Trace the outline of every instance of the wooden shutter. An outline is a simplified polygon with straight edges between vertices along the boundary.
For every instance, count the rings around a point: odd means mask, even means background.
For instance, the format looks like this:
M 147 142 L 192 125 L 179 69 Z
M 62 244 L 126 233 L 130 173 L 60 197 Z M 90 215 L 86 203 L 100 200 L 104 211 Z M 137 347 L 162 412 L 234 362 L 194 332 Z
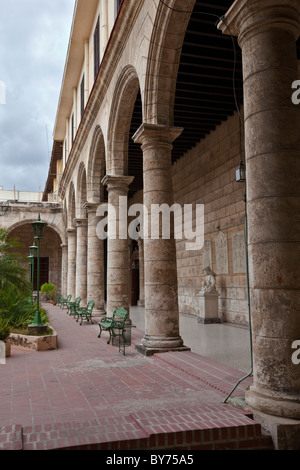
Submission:
M 94 79 L 97 76 L 100 65 L 100 25 L 99 16 L 97 22 L 96 27 L 94 33 Z

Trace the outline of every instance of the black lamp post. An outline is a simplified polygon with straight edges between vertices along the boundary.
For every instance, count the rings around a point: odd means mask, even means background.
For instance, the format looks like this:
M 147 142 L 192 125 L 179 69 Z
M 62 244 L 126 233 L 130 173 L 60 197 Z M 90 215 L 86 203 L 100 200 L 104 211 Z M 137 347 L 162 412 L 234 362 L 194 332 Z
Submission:
M 39 304 L 39 300 L 40 278 L 39 280 L 40 274 L 40 240 L 43 238 L 45 230 L 47 224 L 41 221 L 39 213 L 38 220 L 38 221 L 32 223 L 32 226 L 34 234 L 34 239 L 37 240 L 37 310 L 35 314 L 35 316 L 34 323 L 29 326 L 34 328 L 38 327 L 42 327 L 44 326 L 41 320 L 40 309 Z

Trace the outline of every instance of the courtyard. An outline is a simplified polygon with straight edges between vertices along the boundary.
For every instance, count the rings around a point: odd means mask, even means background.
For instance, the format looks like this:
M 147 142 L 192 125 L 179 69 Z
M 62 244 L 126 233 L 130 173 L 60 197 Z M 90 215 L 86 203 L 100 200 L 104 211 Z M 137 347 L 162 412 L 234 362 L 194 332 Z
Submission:
M 199 333 L 191 341 L 191 351 L 162 353 L 149 357 L 141 356 L 135 348 L 142 336 L 141 308 L 132 308 L 131 345 L 127 347 L 125 356 L 118 352 L 118 348 L 107 344 L 107 335 L 98 338 L 99 325 L 85 322 L 80 326 L 75 319 L 67 314 L 67 310 L 47 303 L 51 324 L 58 333 L 58 350 L 38 352 L 12 347 L 11 357 L 1 366 L 0 441 L 1 448 L 33 450 L 48 449 L 86 449 L 95 448 L 103 450 L 180 449 L 207 449 L 272 448 L 270 437 L 263 436 L 259 424 L 253 421 L 250 413 L 234 405 L 234 399 L 243 397 L 246 389 L 252 382 L 251 376 L 243 381 L 234 392 L 228 402 L 224 403 L 225 399 L 247 370 L 247 329 L 226 325 L 197 325 L 194 318 L 183 317 L 183 338 L 189 328 Z

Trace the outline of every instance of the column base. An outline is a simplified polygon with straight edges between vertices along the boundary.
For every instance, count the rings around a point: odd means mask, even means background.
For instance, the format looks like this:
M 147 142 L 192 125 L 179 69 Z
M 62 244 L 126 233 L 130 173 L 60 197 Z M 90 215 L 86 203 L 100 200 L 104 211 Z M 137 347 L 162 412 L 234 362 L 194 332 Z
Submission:
M 190 348 L 184 345 L 183 341 L 180 337 L 172 338 L 153 337 L 149 337 L 145 336 L 142 341 L 142 344 L 136 345 L 136 349 L 144 356 L 151 356 L 157 353 L 180 351 L 190 351 Z
M 269 415 L 262 413 L 253 411 L 253 417 L 254 421 L 261 424 L 262 430 L 270 434 L 272 438 L 275 450 L 300 450 L 300 420 L 296 420 L 274 416 Z
M 221 319 L 219 318 L 208 318 L 198 317 L 197 320 L 198 323 L 204 324 L 221 323 Z
M 299 395 L 293 396 L 287 395 L 283 393 L 276 393 L 265 389 L 261 389 L 254 385 L 252 385 L 245 395 L 247 405 L 256 412 L 260 412 L 268 415 L 295 420 L 300 420 L 300 402 Z
M 189 351 L 191 350 L 190 348 L 185 346 L 174 348 L 148 348 L 142 345 L 136 345 L 135 347 L 137 351 L 141 354 L 145 356 L 151 356 L 158 353 L 175 352 Z

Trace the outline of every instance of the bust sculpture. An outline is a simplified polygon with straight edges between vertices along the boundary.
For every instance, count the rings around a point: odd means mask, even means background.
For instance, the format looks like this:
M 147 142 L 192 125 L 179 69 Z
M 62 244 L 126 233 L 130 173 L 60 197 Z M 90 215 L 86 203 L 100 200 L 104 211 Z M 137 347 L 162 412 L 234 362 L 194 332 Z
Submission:
M 202 283 L 202 292 L 206 293 L 210 293 L 215 290 L 216 278 L 215 280 L 216 275 L 211 269 L 208 265 L 204 270 L 206 277 L 204 281 Z

